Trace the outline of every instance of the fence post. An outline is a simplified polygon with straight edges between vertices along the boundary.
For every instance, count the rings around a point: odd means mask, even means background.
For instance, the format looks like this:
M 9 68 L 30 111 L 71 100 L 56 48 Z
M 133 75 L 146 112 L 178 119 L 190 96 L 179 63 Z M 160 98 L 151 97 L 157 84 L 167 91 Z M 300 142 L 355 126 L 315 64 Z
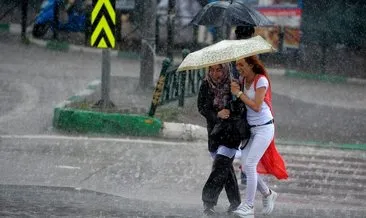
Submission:
M 196 89 L 194 93 L 196 94 L 196 90 L 198 93 L 199 87 L 200 89 L 200 85 L 202 81 L 202 80 L 204 77 L 204 75 L 202 77 L 202 75 L 201 75 L 203 71 L 203 75 L 204 74 L 205 74 L 205 69 L 201 69 L 201 70 L 197 72 L 197 76 L 196 79 L 197 77 Z
M 167 58 L 163 61 L 162 68 L 160 74 L 159 79 L 154 90 L 153 94 L 152 101 L 148 115 L 152 117 L 156 114 L 155 113 L 156 109 L 159 104 L 160 96 L 161 96 L 165 81 L 166 73 L 168 68 L 171 64 L 171 59 Z
M 171 93 L 170 95 L 171 90 L 170 85 L 171 87 L 171 83 L 172 75 L 170 73 L 166 72 L 165 77 L 165 83 L 163 89 L 163 93 L 162 102 L 163 104 L 165 100 L 169 101 L 170 99 Z
M 194 93 L 194 89 L 195 89 L 194 85 L 194 81 L 195 71 L 193 70 L 194 71 L 190 71 L 188 75 L 188 90 L 192 93 Z
M 184 107 L 185 90 L 186 86 L 185 88 L 186 82 L 186 71 L 182 72 L 181 71 L 180 84 L 180 93 L 178 106 L 180 107 Z M 187 49 L 183 49 L 182 52 L 182 57 L 183 59 L 191 52 Z
M 27 21 L 28 4 L 28 0 L 23 0 L 22 3 L 22 11 L 21 26 L 22 30 L 21 28 L 21 37 L 24 43 L 26 41 L 26 37 Z
M 199 27 L 194 25 L 193 28 L 193 48 L 197 48 L 198 46 L 198 41 Z

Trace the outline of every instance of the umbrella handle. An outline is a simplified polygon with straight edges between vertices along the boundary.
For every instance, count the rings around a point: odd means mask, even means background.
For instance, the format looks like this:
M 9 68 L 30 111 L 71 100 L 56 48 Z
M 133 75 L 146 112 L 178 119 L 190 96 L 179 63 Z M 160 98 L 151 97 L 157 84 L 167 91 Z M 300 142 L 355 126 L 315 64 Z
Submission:
M 232 62 L 229 66 L 229 70 L 230 74 L 229 72 L 230 80 L 231 82 L 234 81 L 238 83 L 239 83 L 238 75 L 234 75 L 233 63 Z M 232 100 L 235 101 L 237 100 L 237 97 L 236 96 L 232 94 Z

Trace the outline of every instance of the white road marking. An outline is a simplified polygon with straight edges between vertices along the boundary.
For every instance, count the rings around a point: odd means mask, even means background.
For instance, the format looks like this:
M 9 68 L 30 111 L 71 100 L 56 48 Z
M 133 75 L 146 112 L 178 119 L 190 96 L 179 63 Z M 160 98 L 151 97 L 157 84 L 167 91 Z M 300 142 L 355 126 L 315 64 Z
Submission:
M 105 142 L 117 142 L 132 143 L 149 144 L 170 145 L 178 145 L 180 146 L 190 144 L 202 144 L 202 141 L 201 143 L 193 141 L 194 142 L 182 142 L 166 141 L 151 139 L 140 139 L 118 138 L 114 138 L 92 137 L 79 137 L 71 136 L 49 135 L 0 135 L 0 139 L 30 139 L 28 140 L 37 139 L 62 140 L 88 141 Z
M 82 169 L 80 167 L 76 167 L 63 165 L 60 165 L 56 166 L 56 168 L 67 169 Z

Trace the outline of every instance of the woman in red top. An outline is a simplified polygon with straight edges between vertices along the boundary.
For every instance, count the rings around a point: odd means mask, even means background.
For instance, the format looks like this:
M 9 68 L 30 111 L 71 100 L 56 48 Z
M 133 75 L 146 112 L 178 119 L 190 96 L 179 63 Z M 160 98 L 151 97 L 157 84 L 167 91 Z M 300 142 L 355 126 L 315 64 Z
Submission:
M 257 187 L 263 196 L 263 208 L 262 212 L 267 215 L 273 211 L 275 201 L 278 194 L 269 188 L 258 174 L 259 173 L 274 175 L 277 179 L 285 179 L 288 177 L 283 159 L 277 151 L 274 142 L 274 124 L 271 97 L 271 87 L 268 75 L 263 65 L 256 56 L 252 56 L 236 61 L 236 67 L 243 78 L 242 90 L 237 82 L 232 82 L 231 87 L 231 92 L 246 105 L 247 111 L 247 119 L 250 126 L 251 136 L 249 141 L 242 152 L 242 169 L 246 172 L 247 180 L 246 199 L 234 213 L 242 217 L 249 217 L 254 216 L 254 200 Z

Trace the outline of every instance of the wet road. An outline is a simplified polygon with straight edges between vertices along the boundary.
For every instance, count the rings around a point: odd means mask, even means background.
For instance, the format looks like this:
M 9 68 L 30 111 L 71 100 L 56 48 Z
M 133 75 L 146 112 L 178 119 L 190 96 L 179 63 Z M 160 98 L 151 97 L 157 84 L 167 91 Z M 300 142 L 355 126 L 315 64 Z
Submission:
M 204 143 L 182 143 L 150 140 L 132 139 L 90 138 L 37 135 L 39 136 L 1 136 L 0 141 L 0 206 L 0 214 L 32 214 L 36 217 L 49 215 L 90 217 L 100 213 L 102 217 L 162 217 L 166 216 L 179 217 L 200 217 L 202 213 L 200 197 L 201 190 L 210 170 L 210 159 Z M 365 171 L 366 154 L 361 152 L 278 145 L 279 149 L 288 163 L 290 178 L 286 181 L 267 180 L 271 187 L 280 193 L 275 211 L 271 217 L 362 217 L 366 214 L 365 205 L 366 196 L 364 192 L 366 182 Z M 222 194 L 216 209 L 225 218 L 225 209 L 228 205 L 225 194 Z M 256 199 L 257 217 L 262 217 L 260 213 L 261 205 L 260 196 Z

